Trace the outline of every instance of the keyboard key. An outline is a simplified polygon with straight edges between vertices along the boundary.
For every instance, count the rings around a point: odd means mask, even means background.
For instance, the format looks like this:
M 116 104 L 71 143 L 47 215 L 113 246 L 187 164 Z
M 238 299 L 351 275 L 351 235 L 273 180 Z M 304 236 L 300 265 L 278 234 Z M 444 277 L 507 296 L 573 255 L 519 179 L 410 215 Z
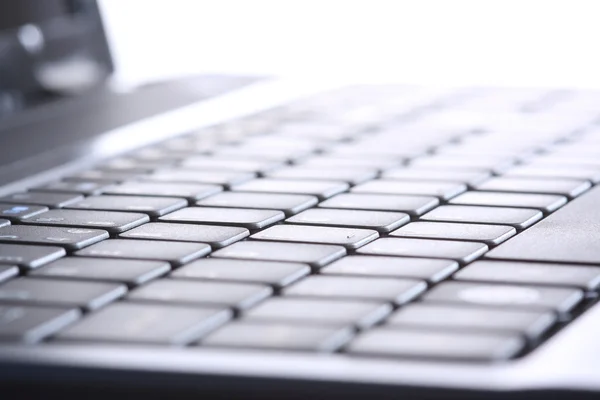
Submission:
M 517 262 L 479 261 L 472 264 L 455 274 L 454 278 L 458 280 L 467 281 L 494 282 L 517 284 L 521 284 L 563 286 L 570 286 L 579 287 L 591 291 L 596 290 L 600 285 L 600 268 L 587 266 L 533 263 Z
M 325 199 L 345 191 L 350 187 L 347 183 L 339 181 L 302 180 L 300 179 L 295 180 L 287 179 L 277 179 L 265 178 L 248 182 L 234 187 L 233 191 L 242 191 L 266 193 L 280 193 L 295 194 L 314 195 L 321 199 Z
M 337 350 L 348 342 L 354 336 L 351 328 L 332 327 L 300 326 L 292 324 L 276 323 L 269 324 L 249 322 L 236 322 L 216 331 L 201 342 L 203 346 L 218 347 L 247 348 L 253 348 L 265 350 L 282 350 L 332 352 Z
M 564 196 L 554 195 L 532 194 L 494 192 L 479 192 L 471 191 L 460 195 L 450 200 L 449 204 L 464 205 L 470 205 L 489 206 L 527 208 L 539 209 L 545 213 L 550 213 L 556 210 L 566 204 L 568 199 Z
M 388 170 L 382 174 L 382 178 L 392 180 L 397 179 L 405 181 L 407 180 L 416 181 L 440 181 L 457 182 L 472 186 L 483 182 L 491 177 L 491 176 L 488 172 L 438 169 L 404 168 L 396 168 L 398 169 Z
M 8 226 L 12 223 L 8 220 L 2 219 L 0 219 L 0 228 L 3 227 Z
M 351 192 L 358 193 L 389 194 L 400 195 L 414 195 L 435 196 L 443 200 L 447 200 L 467 190 L 467 188 L 465 184 L 440 181 L 426 181 L 422 182 L 410 181 L 386 180 L 382 179 L 372 181 L 353 187 Z
M 22 224 L 57 226 L 65 226 L 79 228 L 101 228 L 113 234 L 120 233 L 150 221 L 148 215 L 139 213 L 112 212 L 106 211 L 70 210 L 61 209 L 63 210 L 50 210 L 44 213 L 22 220 Z
M 488 224 L 509 225 L 519 229 L 524 229 L 531 226 L 543 218 L 543 214 L 538 210 L 501 207 L 467 206 L 441 206 L 422 216 L 422 220 L 427 221 Z
M 518 166 L 512 169 L 508 170 L 504 176 L 509 177 L 517 177 L 549 179 L 557 178 L 583 180 L 588 180 L 594 183 L 600 182 L 600 168 L 591 166 L 561 166 L 551 167 L 547 165 L 537 165 L 534 163 L 529 165 Z
M 249 231 L 245 228 L 222 226 L 161 223 L 149 223 L 119 235 L 122 238 L 137 239 L 160 240 L 167 240 L 187 242 L 197 242 L 206 243 L 215 248 L 225 247 L 242 239 L 249 235 Z
M 380 237 L 377 232 L 373 230 L 346 228 L 308 226 L 292 225 L 277 225 L 257 233 L 251 236 L 252 239 L 259 240 L 312 243 L 340 245 L 350 249 L 356 249 Z
M 392 311 L 391 305 L 385 303 L 358 301 L 347 301 L 304 298 L 286 298 L 269 299 L 246 313 L 244 318 L 254 321 L 262 321 L 322 325 L 335 325 L 339 326 L 352 325 L 362 329 L 371 327 L 386 318 Z
M 117 258 L 147 260 L 155 260 L 166 261 L 175 266 L 183 265 L 197 258 L 202 257 L 210 253 L 210 246 L 202 243 L 193 243 L 147 240 L 139 240 L 111 239 L 94 245 L 75 253 L 79 256 L 110 258 Z
M 35 343 L 58 332 L 76 321 L 80 317 L 80 312 L 76 309 L 65 309 L 41 307 L 18 305 L 0 305 L 0 342 L 7 340 L 29 343 Z
M 0 286 L 0 302 L 7 303 L 7 302 L 25 304 L 58 306 L 81 307 L 91 311 L 100 308 L 124 295 L 127 291 L 126 286 L 117 284 L 93 282 L 80 282 L 67 280 L 41 279 L 27 277 L 9 281 Z
M 158 217 L 187 206 L 187 200 L 179 198 L 159 197 L 131 196 L 117 196 L 104 195 L 100 196 L 94 196 L 88 197 L 80 201 L 64 207 L 70 209 L 94 210 L 111 211 L 136 212 L 144 213 L 152 217 Z
M 171 274 L 171 278 L 212 280 L 219 281 L 235 281 L 253 283 L 262 283 L 271 285 L 277 287 L 284 287 L 309 274 L 311 271 L 309 266 L 305 264 L 282 262 L 258 261 L 234 260 L 211 258 L 198 260 L 179 269 Z
M 380 300 L 402 304 L 409 302 L 424 292 L 426 288 L 426 284 L 422 281 L 407 279 L 398 279 L 367 277 L 337 276 L 330 275 L 326 276 L 312 276 L 301 281 L 284 290 L 285 296 L 296 296 L 319 297 L 334 299 L 349 299 L 353 300 L 362 299 Z
M 16 244 L 0 244 L 0 265 L 6 264 L 19 266 L 26 269 L 33 269 L 62 257 L 66 255 L 66 251 L 62 247 L 39 246 Z
M 16 204 L 0 203 L 0 217 L 8 220 L 14 222 L 19 222 L 22 218 L 26 218 L 31 217 L 49 210 L 47 207 L 40 206 L 36 206 L 20 204 Z
M 589 189 L 592 185 L 588 181 L 564 179 L 546 179 L 497 177 L 489 180 L 477 186 L 477 190 L 485 191 L 508 192 L 563 195 L 572 198 L 576 197 Z
M 409 222 L 410 218 L 407 214 L 401 213 L 374 211 L 347 210 L 327 209 L 312 209 L 303 212 L 286 220 L 287 223 L 298 224 L 362 228 L 376 230 L 382 233 L 387 233 Z
M 540 286 L 525 286 L 460 282 L 445 282 L 434 287 L 424 296 L 424 300 L 447 303 L 455 303 L 485 306 L 519 307 L 526 309 L 552 309 L 560 313 L 568 313 L 583 300 L 583 292 L 577 289 L 559 288 Z
M 416 239 L 408 238 L 381 238 L 365 246 L 357 251 L 357 253 L 367 255 L 381 255 L 407 257 L 443 258 L 456 260 L 461 263 L 469 263 L 480 257 L 488 250 L 488 246 L 482 243 L 463 242 L 444 240 Z
M 276 261 L 305 263 L 310 265 L 314 268 L 320 268 L 339 258 L 343 257 L 346 253 L 345 247 L 338 246 L 294 243 L 286 243 L 251 241 L 245 241 L 236 243 L 228 247 L 215 252 L 211 257 L 218 258 L 228 258 L 248 260 L 253 260 Z
M 536 225 L 490 252 L 489 257 L 496 259 L 566 263 L 600 264 L 600 248 L 597 244 L 597 229 L 600 222 L 600 215 L 597 210 L 600 199 L 600 189 L 595 188 L 579 198 L 574 200 Z
M 378 173 L 376 169 L 338 167 L 328 168 L 324 168 L 297 166 L 298 167 L 282 168 L 266 175 L 273 178 L 292 179 L 310 179 L 321 180 L 342 181 L 354 185 L 376 178 Z
M 375 169 L 381 171 L 399 166 L 402 164 L 402 159 L 398 158 L 372 157 L 361 157 L 363 158 L 329 155 L 312 157 L 298 163 L 303 167 L 318 168 L 327 169 L 331 168 L 358 167 Z
M 243 283 L 223 282 L 213 282 L 178 280 L 157 280 L 137 289 L 130 293 L 129 298 L 138 301 L 162 302 L 171 303 L 222 305 L 239 309 L 248 309 L 271 295 L 273 291 L 270 287 L 264 285 Z
M 85 195 L 92 195 L 97 194 L 108 187 L 111 183 L 106 183 L 95 181 L 66 181 L 56 182 L 42 186 L 30 189 L 35 192 L 46 192 L 71 193 Z
M 281 211 L 271 210 L 245 209 L 206 207 L 188 207 L 159 218 L 160 221 L 169 222 L 191 222 L 201 224 L 212 224 L 235 225 L 254 230 L 264 228 L 284 219 L 285 215 Z
M 93 244 L 108 238 L 109 236 L 108 232 L 104 230 L 61 227 L 13 225 L 0 229 L 0 242 L 9 243 L 62 246 L 68 250 L 76 250 Z
M 58 260 L 31 273 L 30 276 L 53 278 L 85 280 L 111 281 L 124 283 L 130 286 L 135 286 L 143 284 L 168 273 L 171 269 L 169 263 L 158 261 L 116 260 L 101 259 L 97 258 L 69 257 Z
M 490 246 L 498 245 L 516 234 L 516 230 L 512 226 L 472 224 L 449 223 L 433 222 L 413 222 L 391 233 L 390 236 L 399 237 L 405 237 L 429 239 L 442 239 L 472 241 L 482 242 Z
M 439 200 L 434 197 L 430 197 L 407 195 L 389 195 L 345 193 L 333 197 L 319 204 L 319 207 L 326 208 L 349 209 L 382 211 L 403 212 L 413 216 L 418 216 L 425 213 L 439 205 Z
M 364 333 L 349 345 L 348 352 L 352 354 L 398 358 L 414 358 L 490 362 L 510 359 L 517 355 L 524 347 L 525 342 L 518 334 L 496 333 L 437 332 L 415 328 L 403 329 L 395 329 L 383 328 Z
M 203 306 L 188 307 L 157 304 L 137 304 L 125 302 L 121 302 L 109 306 L 87 317 L 77 324 L 58 335 L 58 341 L 128 342 L 133 343 L 183 345 L 190 343 L 227 322 L 232 316 L 232 311 L 222 308 Z
M 165 182 L 141 182 L 129 181 L 103 191 L 105 194 L 120 195 L 174 197 L 180 197 L 185 198 L 190 201 L 195 201 L 204 198 L 222 191 L 220 186 L 204 184 L 167 183 Z
M 174 170 L 163 170 L 155 172 L 154 174 L 143 177 L 143 180 L 161 182 L 184 183 L 199 183 L 220 185 L 230 187 L 251 180 L 256 177 L 256 174 L 244 172 L 226 171 L 211 171 L 176 169 Z
M 313 153 L 304 149 L 290 148 L 284 148 L 280 147 L 272 148 L 265 146 L 259 146 L 248 144 L 242 144 L 244 145 L 222 147 L 214 152 L 215 157 L 225 156 L 226 157 L 234 157 L 242 159 L 253 159 L 277 161 L 283 162 L 294 161 L 305 158 Z
M 503 157 L 502 158 L 485 156 L 479 156 L 469 155 L 468 157 L 462 156 L 439 155 L 428 157 L 424 157 L 413 160 L 410 165 L 411 167 L 430 168 L 438 169 L 483 171 L 487 172 L 502 173 L 514 165 L 515 160 Z
M 9 203 L 21 205 L 34 205 L 45 206 L 51 208 L 60 208 L 83 199 L 83 196 L 75 194 L 43 192 L 29 192 L 25 193 L 18 193 L 2 197 L 0 197 L 0 202 L 5 203 Z
M 234 171 L 243 172 L 256 173 L 263 174 L 281 167 L 285 164 L 279 161 L 265 160 L 241 159 L 238 157 L 225 157 L 221 156 L 217 158 L 209 157 L 192 157 L 183 161 L 182 166 L 188 169 L 198 169 L 203 171 L 212 170 Z
M 3 282 L 7 281 L 19 275 L 19 269 L 17 266 L 5 265 L 0 265 L 0 283 Z
M 503 331 L 514 332 L 522 334 L 531 340 L 537 340 L 551 328 L 557 321 L 556 315 L 550 311 L 510 309 L 504 309 L 424 303 L 417 303 L 402 308 L 387 320 L 387 326 L 392 327 L 416 327 L 442 331 L 454 330 L 467 331 Z
M 70 181 L 87 181 L 110 182 L 122 182 L 130 180 L 136 179 L 141 176 L 146 175 L 144 173 L 113 170 L 87 170 L 79 173 L 65 178 L 65 180 Z
M 319 202 L 315 196 L 288 194 L 260 193 L 232 192 L 223 192 L 199 201 L 195 204 L 198 206 L 236 208 L 267 209 L 277 210 L 281 211 L 290 216 L 314 206 Z
M 389 257 L 381 256 L 347 256 L 322 269 L 321 273 L 327 275 L 362 276 L 404 278 L 414 278 L 428 281 L 433 283 L 438 282 L 448 277 L 458 269 L 458 263 L 451 260 L 416 258 Z

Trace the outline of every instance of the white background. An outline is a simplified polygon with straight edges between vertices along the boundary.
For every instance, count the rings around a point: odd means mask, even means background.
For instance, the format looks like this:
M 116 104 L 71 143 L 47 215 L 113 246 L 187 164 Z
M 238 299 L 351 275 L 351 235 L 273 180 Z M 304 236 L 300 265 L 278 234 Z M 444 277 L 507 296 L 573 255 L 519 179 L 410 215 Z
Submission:
M 375 76 L 395 81 L 440 84 L 487 84 L 502 85 L 600 87 L 600 0 L 545 1 L 425 0 L 416 1 L 354 0 L 211 0 L 102 0 L 101 4 L 120 78 L 129 81 L 142 81 L 183 74 L 207 72 L 224 72 L 287 75 L 320 75 Z

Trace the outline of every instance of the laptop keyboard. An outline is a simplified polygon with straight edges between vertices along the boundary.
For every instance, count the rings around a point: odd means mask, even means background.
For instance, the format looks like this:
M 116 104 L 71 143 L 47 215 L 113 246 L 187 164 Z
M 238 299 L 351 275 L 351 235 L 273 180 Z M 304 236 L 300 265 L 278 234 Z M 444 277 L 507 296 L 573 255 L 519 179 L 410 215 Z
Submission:
M 0 342 L 48 345 L 55 343 L 116 343 L 221 348 L 343 353 L 349 356 L 492 362 L 524 356 L 594 303 L 594 294 L 600 284 L 600 267 L 573 263 L 492 260 L 485 255 L 498 245 L 519 237 L 600 181 L 598 95 L 567 91 L 475 89 L 428 97 L 418 88 L 373 85 L 344 88 L 179 137 L 134 152 L 54 182 L 0 198 Z

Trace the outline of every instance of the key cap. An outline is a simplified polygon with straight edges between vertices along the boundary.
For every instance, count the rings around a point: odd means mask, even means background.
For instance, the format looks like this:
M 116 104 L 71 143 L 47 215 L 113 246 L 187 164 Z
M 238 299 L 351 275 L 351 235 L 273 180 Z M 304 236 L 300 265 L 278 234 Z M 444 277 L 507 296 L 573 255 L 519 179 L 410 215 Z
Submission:
M 459 182 L 468 185 L 473 186 L 483 182 L 491 177 L 490 173 L 483 171 L 453 170 L 439 169 L 406 168 L 396 168 L 398 169 L 389 170 L 383 173 L 382 177 L 390 180 L 397 179 L 405 181 L 407 180 L 420 181 L 438 181 Z
M 236 243 L 226 248 L 219 250 L 212 254 L 212 258 L 228 258 L 250 260 L 276 261 L 305 263 L 314 268 L 320 268 L 339 258 L 343 257 L 346 253 L 345 248 L 340 246 L 310 244 L 294 243 L 259 242 L 245 241 Z
M 129 196 L 117 196 L 104 195 L 100 196 L 92 196 L 78 202 L 69 205 L 64 208 L 71 209 L 93 210 L 110 211 L 137 212 L 144 213 L 155 218 L 169 213 L 187 206 L 187 200 L 179 198 L 159 197 Z
M 454 278 L 463 281 L 496 282 L 502 283 L 521 284 L 563 286 L 570 286 L 579 287 L 591 291 L 596 290 L 600 285 L 600 268 L 594 267 L 571 265 L 513 262 L 483 261 L 479 261 L 472 264 L 455 274 Z
M 165 223 L 149 223 L 119 235 L 122 238 L 157 240 L 167 240 L 187 242 L 200 242 L 209 244 L 214 248 L 219 248 L 227 246 L 240 240 L 248 236 L 249 232 L 246 228 L 207 225 L 200 225 Z
M 290 216 L 316 205 L 318 201 L 317 197 L 306 195 L 284 194 L 258 193 L 236 192 L 223 192 L 199 201 L 195 204 L 198 206 L 236 208 L 267 209 L 272 209 L 281 211 Z
M 167 222 L 190 222 L 202 224 L 213 224 L 234 225 L 241 226 L 247 229 L 261 229 L 284 219 L 285 217 L 284 212 L 273 210 L 243 209 L 230 208 L 196 207 L 188 207 L 159 218 L 160 221 Z
M 122 182 L 131 180 L 136 179 L 141 176 L 145 175 L 144 173 L 113 170 L 89 170 L 87 171 L 83 171 L 79 173 L 65 178 L 65 180 L 70 181 L 87 181 L 110 182 Z
M 268 286 L 256 284 L 225 282 L 212 282 L 177 280 L 157 280 L 137 289 L 130 293 L 129 298 L 136 301 L 143 301 L 171 303 L 221 305 L 238 309 L 248 309 L 271 295 L 274 291 Z
M 233 260 L 212 258 L 198 260 L 181 268 L 171 274 L 171 278 L 212 280 L 219 281 L 233 281 L 253 283 L 262 283 L 271 285 L 280 288 L 288 285 L 307 275 L 311 272 L 310 267 L 306 264 L 283 262 L 259 261 Z
M 252 239 L 259 240 L 279 241 L 288 242 L 299 242 L 325 244 L 330 244 L 344 246 L 349 249 L 356 249 L 378 238 L 378 233 L 373 230 L 344 228 L 291 225 L 277 225 L 255 234 L 251 236 Z
M 543 215 L 540 211 L 532 209 L 506 208 L 478 206 L 442 206 L 433 210 L 421 217 L 422 221 L 469 223 L 509 225 L 521 230 L 529 227 L 542 219 Z
M 409 181 L 387 180 L 382 179 L 372 181 L 353 187 L 351 192 L 356 193 L 391 194 L 396 195 L 414 195 L 435 196 L 443 200 L 447 200 L 458 195 L 467 189 L 466 185 L 460 183 L 456 183 L 440 181 L 429 181 L 421 182 Z
M 90 257 L 115 258 L 168 261 L 172 266 L 179 266 L 210 253 L 210 245 L 199 243 L 171 242 L 167 241 L 143 240 L 111 239 L 94 245 L 75 253 L 76 255 Z
M 546 179 L 497 177 L 489 180 L 477 186 L 477 190 L 485 191 L 508 192 L 542 194 L 553 194 L 566 196 L 573 199 L 589 189 L 592 185 L 588 181 L 565 179 Z
M 583 292 L 577 289 L 548 287 L 544 286 L 524 286 L 483 283 L 457 282 L 445 282 L 436 286 L 424 295 L 424 300 L 447 303 L 456 303 L 482 306 L 517 307 L 527 309 L 552 309 L 560 313 L 568 313 L 583 300 Z
M 39 277 L 69 279 L 86 280 L 111 281 L 124 283 L 130 286 L 135 286 L 143 284 L 168 273 L 171 269 L 169 263 L 158 261 L 116 260 L 76 257 L 68 257 L 56 261 L 33 272 L 30 276 Z
M 298 166 L 298 167 L 285 168 L 277 170 L 267 174 L 268 177 L 286 179 L 308 179 L 321 180 L 342 181 L 352 185 L 354 185 L 368 181 L 376 178 L 378 173 L 376 169 L 354 168 L 322 168 Z
M 541 165 L 537 167 L 535 163 L 516 167 L 507 171 L 505 176 L 511 178 L 516 177 L 549 179 L 560 178 L 565 179 L 588 180 L 594 183 L 600 182 L 600 168 L 589 166 L 571 166 L 567 167 L 563 166 L 552 167 Z
M 0 244 L 0 265 L 4 264 L 17 265 L 25 269 L 33 269 L 62 257 L 66 255 L 66 251 L 62 247 L 36 246 L 16 244 Z
M 5 265 L 0 265 L 0 283 L 3 282 L 7 281 L 19 275 L 19 269 L 17 266 Z
M 476 241 L 484 243 L 491 247 L 500 244 L 516 234 L 515 228 L 508 226 L 499 225 L 495 226 L 491 225 L 450 223 L 430 222 L 413 222 L 391 233 L 390 236 L 399 237 L 405 237 L 429 239 L 444 239 L 455 240 Z
M 45 338 L 54 334 L 76 321 L 80 316 L 80 311 L 76 309 L 67 309 L 40 307 L 19 305 L 0 305 L 0 341 L 16 341 L 28 343 L 37 343 Z
M 230 187 L 236 185 L 249 181 L 256 177 L 256 174 L 252 173 L 229 171 L 207 171 L 197 170 L 175 169 L 173 170 L 164 170 L 155 172 L 154 174 L 143 177 L 143 180 L 161 182 L 184 183 L 195 183 L 212 184 Z
M 379 255 L 412 257 L 439 258 L 452 259 L 462 263 L 469 263 L 480 257 L 488 250 L 488 246 L 482 243 L 449 241 L 445 240 L 415 239 L 408 238 L 381 238 L 365 246 L 357 251 L 357 253 L 367 255 Z
M 102 211 L 74 210 L 66 210 L 50 210 L 44 213 L 22 220 L 22 224 L 57 226 L 63 226 L 79 228 L 98 228 L 103 229 L 113 234 L 120 233 L 145 223 L 150 220 L 146 214 Z
M 303 212 L 286 220 L 287 223 L 298 224 L 347 227 L 371 229 L 376 230 L 382 233 L 387 233 L 409 222 L 410 218 L 407 214 L 401 213 L 374 211 L 342 210 L 332 209 L 312 209 Z
M 383 211 L 403 212 L 413 216 L 418 216 L 423 214 L 439 205 L 439 200 L 434 197 L 430 197 L 406 195 L 393 195 L 383 194 L 385 195 L 369 194 L 345 193 L 333 197 L 319 204 L 319 207 L 326 208 L 332 208 Z
M 412 328 L 408 329 L 395 329 L 383 328 L 368 332 L 360 336 L 350 344 L 348 350 L 350 354 L 397 358 L 415 358 L 488 362 L 505 360 L 515 357 L 524 348 L 525 342 L 519 335 L 502 333 L 433 332 L 429 330 Z
M 337 141 L 349 138 L 355 134 L 346 127 L 343 127 L 337 124 L 307 121 L 297 122 L 286 122 L 284 126 L 278 127 L 276 133 L 276 135 L 306 138 L 322 141 Z
M 387 320 L 387 325 L 392 328 L 415 327 L 433 330 L 444 331 L 455 330 L 472 332 L 479 331 L 513 332 L 522 334 L 530 340 L 539 340 L 557 321 L 556 315 L 550 311 L 532 310 L 504 309 L 464 306 L 434 304 L 430 303 L 416 303 L 402 308 Z
M 33 188 L 32 191 L 37 192 L 48 192 L 69 193 L 85 195 L 92 195 L 100 193 L 103 190 L 110 186 L 110 184 L 96 181 L 62 181 L 60 182 L 55 182 L 42 186 Z
M 399 166 L 402 162 L 402 159 L 398 158 L 366 157 L 361 158 L 330 155 L 324 155 L 326 156 L 314 157 L 298 162 L 302 167 L 319 168 L 325 169 L 334 168 L 354 167 L 371 168 L 381 171 Z
M 299 282 L 284 290 L 284 294 L 290 296 L 298 296 L 319 297 L 333 299 L 349 299 L 353 300 L 362 299 L 380 300 L 402 304 L 409 302 L 424 292 L 426 288 L 425 282 L 411 279 L 400 279 L 365 277 L 337 276 L 327 275 L 329 276 L 311 276 Z
M 2 197 L 0 197 L 0 202 L 22 205 L 32 205 L 45 206 L 51 208 L 60 208 L 83 199 L 83 196 L 75 194 L 43 192 L 29 192 L 25 193 L 18 193 Z
M 335 351 L 347 343 L 354 336 L 351 328 L 333 327 L 300 326 L 292 324 L 276 323 L 269 324 L 249 322 L 237 322 L 221 328 L 201 342 L 202 346 L 219 347 L 248 348 L 255 348 L 265 350 L 282 350 L 330 352 Z
M 490 258 L 511 260 L 565 263 L 577 263 L 600 264 L 600 249 L 597 245 L 597 228 L 600 223 L 600 214 L 597 210 L 600 203 L 600 189 L 595 188 L 571 202 L 531 228 L 493 250 L 489 255 Z
M 554 195 L 532 194 L 493 192 L 479 192 L 471 191 L 460 195 L 450 200 L 449 204 L 464 205 L 495 206 L 502 207 L 531 208 L 538 209 L 546 213 L 550 213 L 556 210 L 566 204 L 568 199 L 564 196 Z
M 435 283 L 447 278 L 458 269 L 458 263 L 451 260 L 416 258 L 389 257 L 381 256 L 347 256 L 322 269 L 321 273 L 327 275 L 362 276 L 403 278 L 412 278 L 429 281 Z
M 502 173 L 514 165 L 515 160 L 508 158 L 503 158 L 485 156 L 477 157 L 471 154 L 469 157 L 457 156 L 436 155 L 431 157 L 424 157 L 413 160 L 410 165 L 412 167 L 440 169 L 451 169 L 462 170 L 481 171 L 498 173 Z
M 40 206 L 36 206 L 20 204 L 16 204 L 0 203 L 0 217 L 1 217 L 13 222 L 19 222 L 22 218 L 26 218 L 31 217 L 49 210 L 47 207 Z
M 281 161 L 263 160 L 241 159 L 237 157 L 221 157 L 191 157 L 183 161 L 182 166 L 187 169 L 198 169 L 203 171 L 212 170 L 235 171 L 263 174 L 281 167 L 284 165 Z
M 345 191 L 350 187 L 347 183 L 339 181 L 300 180 L 263 178 L 251 181 L 234 187 L 233 191 L 241 191 L 267 193 L 279 193 L 313 195 L 321 199 L 325 199 Z
M 108 238 L 109 236 L 108 232 L 104 230 L 61 227 L 37 226 L 14 225 L 0 229 L 0 242 L 9 243 L 60 246 L 68 250 L 76 250 L 93 244 Z
M 386 318 L 392 312 L 392 307 L 385 303 L 360 301 L 348 301 L 301 298 L 274 298 L 266 301 L 246 313 L 245 318 L 251 321 L 262 321 L 291 323 L 322 325 L 331 325 L 344 326 L 353 325 L 361 329 L 369 328 Z
M 109 306 L 87 317 L 77 324 L 58 335 L 57 340 L 64 341 L 121 342 L 155 344 L 185 345 L 212 331 L 228 321 L 232 315 L 231 311 L 220 307 L 199 306 L 189 307 L 158 304 L 138 304 L 126 302 L 120 302 Z
M 117 284 L 94 282 L 79 282 L 66 280 L 42 279 L 27 277 L 10 281 L 0 286 L 0 302 L 9 303 L 58 306 L 79 307 L 89 310 L 98 309 L 123 296 L 127 291 L 126 286 Z
M 120 195 L 158 196 L 165 197 L 178 197 L 185 198 L 190 201 L 196 201 L 222 191 L 220 186 L 204 184 L 164 183 L 166 182 L 144 182 L 126 181 L 120 185 L 112 187 L 102 192 L 105 194 Z

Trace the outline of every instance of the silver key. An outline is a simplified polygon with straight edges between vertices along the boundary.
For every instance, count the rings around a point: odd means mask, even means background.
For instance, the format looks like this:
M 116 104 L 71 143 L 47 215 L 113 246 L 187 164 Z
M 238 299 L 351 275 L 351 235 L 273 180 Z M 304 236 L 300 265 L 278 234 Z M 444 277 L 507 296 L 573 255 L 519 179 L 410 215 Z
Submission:
M 292 225 L 277 225 L 255 234 L 250 237 L 253 239 L 260 240 L 313 243 L 339 245 L 343 246 L 349 249 L 356 249 L 378 238 L 378 232 L 373 230 L 346 228 L 327 227 Z
M 452 223 L 430 222 L 413 222 L 391 233 L 390 236 L 399 237 L 407 237 L 428 239 L 448 239 L 455 240 L 476 241 L 484 243 L 490 246 L 498 245 L 516 234 L 515 228 L 510 226 L 496 225 L 468 224 Z
M 382 233 L 387 233 L 409 222 L 410 218 L 407 214 L 377 211 L 355 210 L 319 209 L 312 209 L 303 212 L 286 220 L 287 223 L 298 224 L 346 227 L 370 229 L 376 230 Z

